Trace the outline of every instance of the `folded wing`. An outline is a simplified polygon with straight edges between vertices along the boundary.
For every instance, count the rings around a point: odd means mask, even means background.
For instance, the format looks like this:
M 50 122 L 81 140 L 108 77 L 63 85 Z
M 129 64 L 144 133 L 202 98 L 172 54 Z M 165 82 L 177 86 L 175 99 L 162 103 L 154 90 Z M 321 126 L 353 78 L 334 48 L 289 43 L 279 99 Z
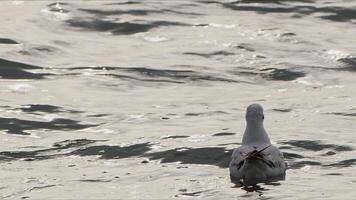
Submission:
M 232 155 L 232 160 L 229 167 L 231 176 L 238 179 L 244 179 L 249 174 L 261 174 L 262 177 L 268 178 L 278 176 L 284 174 L 286 169 L 286 165 L 283 159 L 283 154 L 279 150 L 279 149 L 274 146 L 269 144 L 269 145 L 260 146 L 260 147 L 249 146 L 245 145 L 235 149 Z

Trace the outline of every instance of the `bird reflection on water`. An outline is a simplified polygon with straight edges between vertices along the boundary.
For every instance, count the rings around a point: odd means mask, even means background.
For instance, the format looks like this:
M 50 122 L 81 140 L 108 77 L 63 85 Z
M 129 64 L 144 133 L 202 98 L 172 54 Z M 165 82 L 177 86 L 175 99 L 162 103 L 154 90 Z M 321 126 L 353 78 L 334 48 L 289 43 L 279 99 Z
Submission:
M 250 193 L 256 192 L 260 196 L 262 196 L 264 191 L 268 191 L 269 189 L 264 188 L 266 187 L 261 186 L 261 184 L 271 186 L 278 186 L 282 184 L 278 181 L 284 181 L 285 179 L 285 174 L 283 174 L 283 175 L 269 179 L 264 182 L 258 183 L 252 183 L 246 182 L 246 179 L 243 183 L 239 180 L 238 180 L 232 176 L 230 176 L 231 180 L 231 182 L 235 184 L 232 188 L 239 188 L 247 192 L 247 194 Z

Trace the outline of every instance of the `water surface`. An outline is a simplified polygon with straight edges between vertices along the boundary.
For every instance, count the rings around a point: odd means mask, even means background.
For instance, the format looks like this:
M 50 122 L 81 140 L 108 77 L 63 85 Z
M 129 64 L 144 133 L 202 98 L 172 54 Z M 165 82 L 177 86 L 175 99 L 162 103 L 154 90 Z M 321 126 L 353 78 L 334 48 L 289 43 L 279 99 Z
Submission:
M 345 0 L 318 0 L 218 1 L 202 0 L 162 1 L 0 1 L 0 112 L 0 168 L 1 172 L 0 196 L 4 199 L 171 199 L 178 198 L 243 199 L 356 199 L 354 188 L 356 183 L 355 132 L 356 101 L 355 96 L 356 48 L 354 43 L 356 32 L 356 3 Z M 275 184 L 262 184 L 256 189 L 237 188 L 231 183 L 227 168 L 232 150 L 239 146 L 245 126 L 244 116 L 245 108 L 252 103 L 261 103 L 265 108 L 265 126 L 272 140 L 283 151 L 289 166 L 285 180 Z

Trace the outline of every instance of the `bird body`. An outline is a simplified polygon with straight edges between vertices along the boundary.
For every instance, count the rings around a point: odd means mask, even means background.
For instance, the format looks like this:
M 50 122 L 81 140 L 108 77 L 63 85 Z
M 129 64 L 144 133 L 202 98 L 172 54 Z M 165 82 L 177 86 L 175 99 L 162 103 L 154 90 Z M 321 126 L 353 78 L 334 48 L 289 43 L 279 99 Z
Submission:
M 262 106 L 256 104 L 252 104 L 247 108 L 246 117 L 247 124 L 242 141 L 242 145 L 234 150 L 232 155 L 232 159 L 229 166 L 232 180 L 242 181 L 244 185 L 251 185 L 262 182 L 266 182 L 274 179 L 278 177 L 284 178 L 286 169 L 286 164 L 284 160 L 282 152 L 276 147 L 272 145 L 266 131 L 263 126 L 264 115 Z

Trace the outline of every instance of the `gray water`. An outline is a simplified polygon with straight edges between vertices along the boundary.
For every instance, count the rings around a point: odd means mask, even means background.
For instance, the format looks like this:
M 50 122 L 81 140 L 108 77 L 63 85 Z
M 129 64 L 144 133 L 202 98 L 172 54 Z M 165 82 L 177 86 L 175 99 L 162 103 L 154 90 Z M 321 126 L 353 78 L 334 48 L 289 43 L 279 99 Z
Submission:
M 351 0 L 267 0 L 233 1 L 185 0 L 160 1 L 0 1 L 0 133 L 0 195 L 2 199 L 171 199 L 177 198 L 232 199 L 356 199 L 356 160 L 355 156 L 356 78 L 356 2 Z M 252 103 L 262 104 L 265 109 L 265 127 L 275 145 L 283 151 L 289 166 L 285 181 L 269 184 L 261 184 L 259 189 L 250 190 L 236 187 L 230 180 L 227 167 L 232 150 L 239 146 L 245 126 L 244 116 L 245 108 Z

